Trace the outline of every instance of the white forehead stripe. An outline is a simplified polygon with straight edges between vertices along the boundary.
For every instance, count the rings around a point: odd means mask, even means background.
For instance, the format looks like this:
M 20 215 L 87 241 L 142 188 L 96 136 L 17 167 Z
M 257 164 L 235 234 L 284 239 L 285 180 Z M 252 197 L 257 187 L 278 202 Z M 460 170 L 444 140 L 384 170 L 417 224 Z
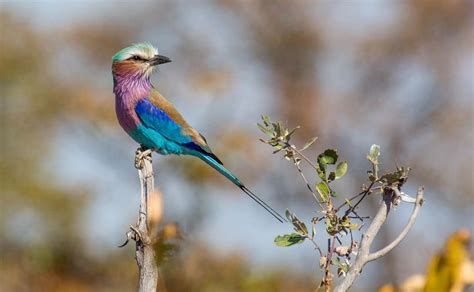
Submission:
M 133 45 L 123 49 L 113 56 L 113 61 L 122 61 L 127 59 L 135 55 L 137 55 L 144 59 L 149 59 L 153 57 L 158 54 L 158 50 L 150 44 L 148 43 L 138 43 L 140 44 L 135 44 Z

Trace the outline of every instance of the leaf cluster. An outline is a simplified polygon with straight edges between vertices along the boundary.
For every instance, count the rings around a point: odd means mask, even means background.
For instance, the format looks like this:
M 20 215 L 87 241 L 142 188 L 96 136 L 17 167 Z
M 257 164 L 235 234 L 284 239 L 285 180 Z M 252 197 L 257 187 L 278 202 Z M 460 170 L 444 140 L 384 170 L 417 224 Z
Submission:
M 316 141 L 317 137 L 312 138 L 300 148 L 290 143 L 292 136 L 299 127 L 289 130 L 280 122 L 273 122 L 266 116 L 262 116 L 262 124 L 257 124 L 259 129 L 266 135 L 268 139 L 259 139 L 264 143 L 272 146 L 274 154 L 283 152 L 283 157 L 294 164 L 316 201 L 319 215 L 312 218 L 311 222 L 312 230 L 310 235 L 306 224 L 290 211 L 286 210 L 286 216 L 293 227 L 294 232 L 277 236 L 274 241 L 277 246 L 287 247 L 302 243 L 307 240 L 311 242 L 320 255 L 320 266 L 326 273 L 320 285 L 329 286 L 332 280 L 331 267 L 337 267 L 337 276 L 345 276 L 351 265 L 351 255 L 357 252 L 358 243 L 352 233 L 361 229 L 364 221 L 369 217 L 361 217 L 357 212 L 359 204 L 368 196 L 375 193 L 382 193 L 387 188 L 401 188 L 408 178 L 410 168 L 397 166 L 395 171 L 387 173 L 380 174 L 379 168 L 380 146 L 374 144 L 370 148 L 366 157 L 370 164 L 371 168 L 367 173 L 368 186 L 362 185 L 362 191 L 352 196 L 345 197 L 339 196 L 335 189 L 335 182 L 343 178 L 349 170 L 348 161 L 340 160 L 338 151 L 334 149 L 327 149 L 323 151 L 313 159 L 304 153 Z M 316 224 L 324 224 L 328 246 L 327 252 L 324 254 L 316 242 Z M 306 162 L 313 170 L 311 177 L 317 181 L 312 185 L 307 179 L 300 166 L 301 161 Z M 341 241 L 350 234 L 350 246 L 344 246 Z M 337 200 L 344 200 L 338 207 L 334 207 Z M 358 223 L 352 222 L 358 219 Z
M 330 165 L 336 165 L 339 156 L 336 149 L 326 149 L 325 151 L 317 156 L 317 160 L 316 169 L 318 176 L 321 180 L 315 187 L 319 194 L 323 202 L 328 202 L 331 197 L 336 197 L 336 192 L 331 188 L 329 184 L 335 180 L 341 179 L 347 172 L 348 168 L 348 164 L 345 160 L 341 162 L 336 166 L 334 171 L 330 171 L 329 168 Z
M 260 141 L 273 147 L 274 151 L 272 152 L 275 154 L 281 151 L 285 152 L 284 153 L 284 158 L 288 160 L 296 160 L 298 164 L 300 160 L 295 154 L 290 144 L 290 140 L 292 135 L 299 127 L 297 127 L 291 130 L 287 129 L 280 121 L 276 122 L 271 122 L 268 116 L 262 115 L 262 124 L 257 123 L 257 127 L 264 133 L 268 136 L 268 140 L 260 139 Z M 310 145 L 306 146 L 309 147 Z

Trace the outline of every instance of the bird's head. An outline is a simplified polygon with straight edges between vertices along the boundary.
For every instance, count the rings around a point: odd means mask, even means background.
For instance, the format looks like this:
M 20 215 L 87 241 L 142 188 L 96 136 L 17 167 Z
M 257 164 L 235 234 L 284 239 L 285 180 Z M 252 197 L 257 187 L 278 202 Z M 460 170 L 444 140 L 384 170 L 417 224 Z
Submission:
M 152 73 L 155 66 L 166 63 L 171 62 L 169 58 L 158 54 L 158 50 L 149 43 L 137 43 L 139 44 L 134 44 L 121 50 L 114 55 L 112 59 L 112 69 L 114 76 L 144 77 L 148 77 Z

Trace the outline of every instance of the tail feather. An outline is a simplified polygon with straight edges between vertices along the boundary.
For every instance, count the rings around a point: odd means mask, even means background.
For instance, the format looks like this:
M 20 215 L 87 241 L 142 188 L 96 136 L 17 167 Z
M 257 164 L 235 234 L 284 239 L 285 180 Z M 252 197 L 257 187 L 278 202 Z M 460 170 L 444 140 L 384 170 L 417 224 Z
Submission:
M 251 198 L 255 201 L 280 222 L 282 223 L 287 221 L 285 218 L 271 207 L 256 195 L 243 185 L 242 185 L 238 187 L 243 191 Z
M 237 186 L 246 194 L 280 222 L 282 223 L 287 221 L 285 218 L 272 208 L 266 203 L 251 191 L 244 185 L 242 183 L 235 175 L 223 166 L 220 162 L 216 160 L 211 157 L 201 153 L 196 155 L 209 165 L 215 169 L 231 181 Z

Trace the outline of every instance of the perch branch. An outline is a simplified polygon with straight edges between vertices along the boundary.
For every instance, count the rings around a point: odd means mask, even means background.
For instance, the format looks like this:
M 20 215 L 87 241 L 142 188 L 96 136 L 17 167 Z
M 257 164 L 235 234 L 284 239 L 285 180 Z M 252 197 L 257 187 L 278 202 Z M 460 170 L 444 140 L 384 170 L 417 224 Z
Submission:
M 377 234 L 384 223 L 392 206 L 396 200 L 400 201 L 398 189 L 395 192 L 393 189 L 385 190 L 383 196 L 383 200 L 372 222 L 365 233 L 362 236 L 360 247 L 356 260 L 349 270 L 345 278 L 339 285 L 335 287 L 335 292 L 343 292 L 349 289 L 360 274 L 366 263 L 377 259 L 383 256 L 399 244 L 405 237 L 413 225 L 418 215 L 420 209 L 423 203 L 424 191 L 424 187 L 419 187 L 414 208 L 407 224 L 398 237 L 391 243 L 375 253 L 370 253 L 370 248 Z
M 147 219 L 148 209 L 148 203 L 149 199 L 154 192 L 154 182 L 151 157 L 151 153 L 140 158 L 138 171 L 141 187 L 140 206 L 138 226 L 138 240 L 136 240 L 136 259 L 139 270 L 139 283 L 138 292 L 147 292 L 156 291 L 158 276 L 158 269 L 155 257 L 155 252 L 152 246 L 150 245 L 151 241 L 148 231 L 148 224 Z
M 126 245 L 130 239 L 136 241 L 136 250 L 135 254 L 136 260 L 139 270 L 139 277 L 138 292 L 155 292 L 157 288 L 158 276 L 158 269 L 155 257 L 155 252 L 152 245 L 153 236 L 150 232 L 150 211 L 153 207 L 149 205 L 157 201 L 151 196 L 160 196 L 161 192 L 154 192 L 154 182 L 152 165 L 151 152 L 149 149 L 139 148 L 136 153 L 135 160 L 135 166 L 138 170 L 141 188 L 139 215 L 137 225 L 131 226 L 127 234 L 127 239 L 122 246 Z

